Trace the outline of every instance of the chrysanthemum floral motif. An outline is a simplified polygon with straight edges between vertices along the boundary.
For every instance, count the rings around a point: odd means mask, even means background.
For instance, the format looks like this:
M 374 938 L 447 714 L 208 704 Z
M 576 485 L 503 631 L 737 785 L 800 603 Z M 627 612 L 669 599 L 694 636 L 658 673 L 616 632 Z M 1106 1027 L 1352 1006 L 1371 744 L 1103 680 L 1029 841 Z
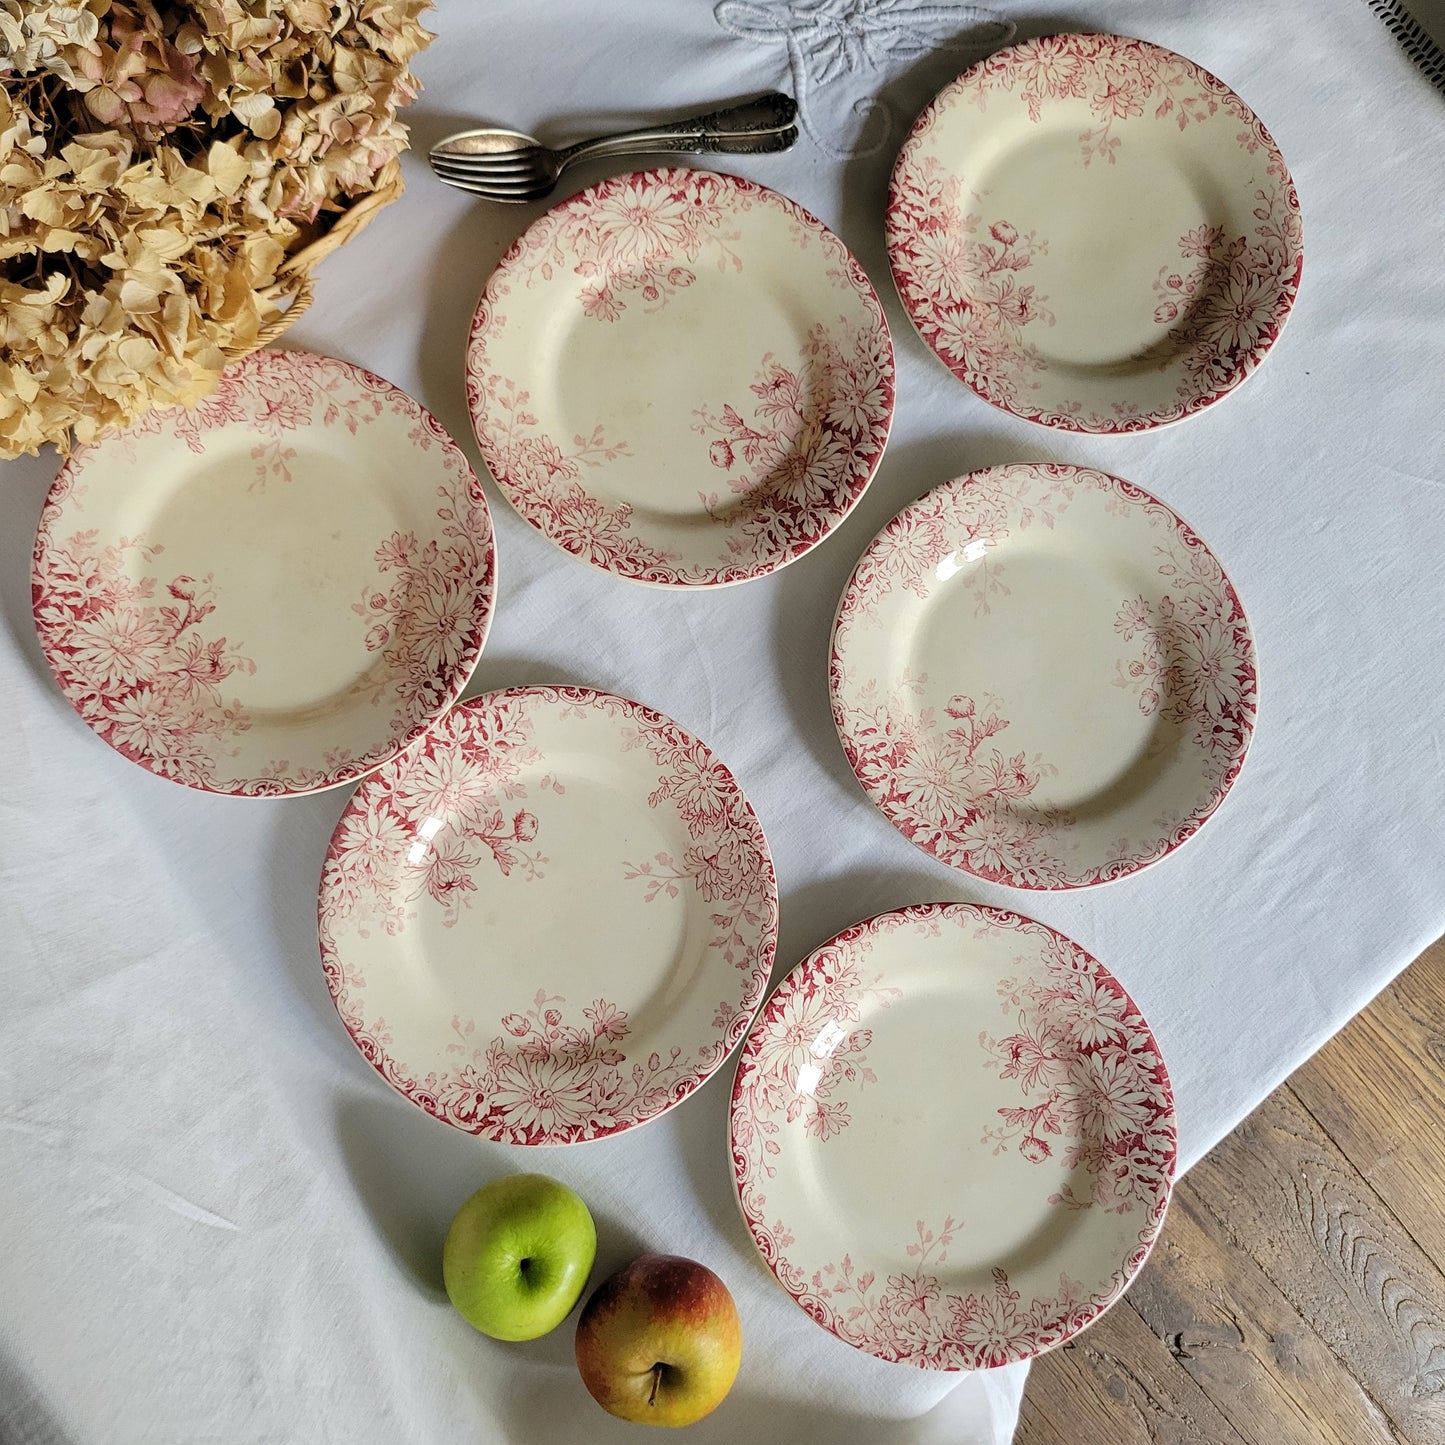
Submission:
M 905 305 L 925 340 L 963 382 L 995 405 L 1046 424 L 1099 432 L 1127 431 L 1179 420 L 1216 400 L 1254 370 L 1278 334 L 1298 289 L 1302 249 L 1299 204 L 1283 160 L 1260 122 L 1228 87 L 1183 57 L 1143 42 L 1104 35 L 1069 34 L 1044 37 L 1006 48 L 960 77 L 919 121 L 894 171 L 888 221 L 890 259 Z M 988 196 L 947 167 L 928 139 L 950 108 L 988 113 L 1020 104 L 1029 124 L 1042 124 L 1048 106 L 1083 104 L 1091 121 L 1079 134 L 1080 169 L 1115 166 L 1130 143 L 1126 123 L 1144 118 L 1176 134 L 1223 117 L 1239 131 L 1229 139 L 1247 156 L 1260 155 L 1251 198 L 1252 230 L 1229 233 L 1220 225 L 1201 224 L 1179 238 L 1177 255 L 1164 246 L 1154 285 L 1157 341 L 1132 364 L 1164 374 L 1173 391 L 1145 410 L 1125 399 L 1104 410 L 1076 395 L 1073 372 L 1050 361 L 1046 338 L 1070 298 L 1041 291 L 1039 260 L 1049 255 L 1049 236 L 1032 231 L 1021 235 L 1015 217 L 993 213 Z
M 1041 121 L 1046 100 L 1085 99 L 1098 127 L 1084 131 L 1079 138 L 1081 159 L 1086 166 L 1098 158 L 1113 164 L 1122 141 L 1113 131 L 1113 121 L 1150 115 L 1170 121 L 1180 132 L 1224 110 L 1242 121 L 1254 121 L 1252 114 L 1227 87 L 1187 59 L 1156 46 L 1116 36 L 1072 33 L 1048 36 L 1002 50 L 962 78 L 959 92 L 982 112 L 1015 96 L 1022 100 L 1033 123 Z
M 1173 512 L 1130 483 L 1083 467 L 1028 465 L 992 468 L 936 490 L 895 516 L 859 562 L 844 597 L 834 638 L 832 674 L 835 719 L 852 767 L 864 789 L 906 837 L 944 862 L 993 881 L 1024 887 L 1075 887 L 1123 875 L 1154 860 L 1192 834 L 1216 808 L 1237 774 L 1253 732 L 1256 690 L 1255 655 L 1241 604 L 1215 556 Z M 1102 498 L 1105 508 L 1147 526 L 1158 591 L 1121 597 L 1112 632 L 1119 644 L 1108 682 L 1133 696 L 1142 715 L 1172 726 L 1192 794 L 1186 812 L 1117 840 L 1107 860 L 1080 862 L 1070 848 L 1075 813 L 1037 803 L 1041 782 L 1059 776 L 1056 762 L 1011 742 L 1009 701 L 988 694 L 941 696 L 941 680 L 903 673 L 887 678 L 855 673 L 848 662 L 850 637 L 879 627 L 884 601 L 900 591 L 926 598 L 941 578 L 972 595 L 980 619 L 1009 592 L 1006 542 L 1037 528 L 1053 529 L 1083 494 Z
M 478 308 L 467 353 L 468 398 L 483 455 L 509 498 L 532 524 L 575 557 L 624 576 L 664 585 L 722 585 L 763 575 L 805 553 L 836 527 L 866 488 L 886 442 L 893 408 L 893 357 L 883 312 L 863 271 L 835 235 L 783 197 L 741 178 L 668 168 L 604 180 L 536 221 L 501 261 Z M 699 442 L 693 454 L 668 455 L 664 466 L 684 497 L 696 491 L 698 531 L 680 551 L 676 533 L 656 525 L 644 504 L 626 501 L 629 471 L 649 465 L 647 438 L 606 415 L 589 432 L 566 437 L 545 425 L 533 389 L 517 384 L 501 357 L 521 321 L 526 291 L 560 286 L 564 308 L 576 307 L 582 326 L 611 325 L 627 314 L 662 312 L 707 271 L 744 274 L 748 217 L 758 212 L 774 225 L 779 214 L 799 250 L 819 253 L 827 289 L 839 303 L 779 350 L 763 353 L 750 383 L 740 378 L 736 394 L 688 401 Z
M 1179 357 L 1188 374 L 1180 384 L 1182 395 L 1201 378 L 1225 376 L 1257 354 L 1273 336 L 1283 309 L 1287 309 L 1291 275 L 1278 259 L 1287 248 L 1284 219 L 1270 194 L 1261 189 L 1256 195 L 1260 225 L 1255 243 L 1242 235 L 1227 236 L 1221 227 L 1201 226 L 1179 238 L 1180 264 L 1161 266 L 1154 283 L 1157 324 L 1170 326 L 1170 353 Z
M 164 545 L 140 535 L 107 539 L 86 522 L 88 450 L 78 450 L 51 489 L 37 538 L 31 584 L 40 639 L 62 690 L 101 737 L 153 772 L 197 788 L 240 794 L 311 790 L 367 772 L 369 760 L 338 751 L 321 763 L 281 759 L 257 773 L 242 744 L 254 721 L 237 684 L 258 669 L 244 638 L 217 632 L 214 619 L 227 583 L 215 575 L 177 575 L 166 567 Z M 340 425 L 353 434 L 385 417 L 404 421 L 422 451 L 440 448 L 441 483 L 430 538 L 397 532 L 381 540 L 374 550 L 375 580 L 353 605 L 367 649 L 383 664 L 363 671 L 350 688 L 348 701 L 384 714 L 372 761 L 390 754 L 458 693 L 475 662 L 491 595 L 491 528 L 479 487 L 459 451 L 413 401 L 381 379 L 330 358 L 267 350 L 228 372 L 217 391 L 194 411 L 152 415 L 106 442 L 134 460 L 137 439 L 165 433 L 203 457 L 227 428 L 242 427 L 261 440 L 250 451 L 256 470 L 250 491 L 286 487 L 298 432 Z M 61 530 L 72 515 L 81 527 L 68 535 Z
M 524 806 L 528 790 L 520 777 L 540 761 L 525 707 L 505 694 L 485 710 L 477 705 L 456 712 L 446 738 L 429 735 L 420 746 L 386 767 L 342 819 L 327 858 L 323 879 L 327 928 L 353 922 L 363 938 L 378 926 L 390 934 L 400 933 L 415 916 L 417 901 L 429 898 L 447 926 L 454 926 L 476 889 L 475 871 L 492 866 L 505 875 L 542 876 L 546 862 L 535 815 Z
M 1082 1168 L 1091 1185 L 1081 1197 L 1070 1182 L 1051 1201 L 1073 1208 L 1097 1207 L 1121 1215 L 1150 1202 L 1172 1170 L 1176 1146 L 1167 1075 L 1146 1022 L 1128 995 L 1088 954 L 1059 934 L 1045 937 L 1038 961 L 1020 979 L 1003 979 L 998 988 L 1004 1015 L 1015 1025 L 1009 1034 L 980 1033 L 979 1040 L 1001 1079 L 1018 1081 L 1021 1104 L 999 1110 L 1000 1122 L 984 1130 L 983 1139 L 997 1153 L 1016 1148 L 1025 1159 L 1039 1164 L 1061 1152 L 1070 1167 Z
M 724 271 L 740 271 L 743 263 L 733 248 L 738 233 L 726 223 L 721 203 L 731 199 L 731 180 L 702 171 L 677 171 L 664 183 L 652 172 L 609 179 L 592 188 L 590 204 L 557 206 L 529 231 L 522 264 L 529 283 L 551 279 L 558 268 L 569 263 L 583 282 L 583 313 L 598 321 L 615 321 L 629 305 L 652 310 L 662 308 L 675 293 L 697 282 L 696 267 L 705 264 Z
M 583 482 L 584 472 L 631 454 L 625 439 L 608 440 L 600 424 L 590 437 L 575 436 L 566 450 L 540 430 L 537 414 L 529 408 L 530 394 L 509 379 L 493 376 L 490 389 L 491 451 L 489 462 L 496 476 L 505 477 L 513 502 L 558 545 L 581 560 L 632 575 L 654 575 L 678 562 L 677 554 L 648 544 L 631 531 L 631 508 L 626 502 L 608 503 L 587 490 Z
M 1118 1296 L 1141 1264 L 1160 1226 L 1175 1165 L 1174 1117 L 1168 1080 L 1146 1023 L 1121 987 L 1089 955 L 1051 929 L 1013 914 L 962 905 L 926 905 L 889 913 L 847 930 L 783 984 L 764 1010 L 743 1054 L 732 1098 L 732 1152 L 740 1200 L 754 1241 L 781 1283 L 813 1319 L 846 1342 L 881 1358 L 936 1369 L 987 1369 L 1034 1356 L 1077 1332 Z M 969 1219 L 949 1214 L 917 1219 L 913 1236 L 896 1241 L 897 1270 L 846 1254 L 821 1261 L 798 1246 L 797 1229 L 776 1215 L 768 1193 L 786 1151 L 810 1137 L 819 1151 L 850 1125 L 849 1103 L 859 1107 L 877 1081 L 865 1058 L 873 1034 L 859 1020 L 897 1000 L 900 991 L 884 986 L 870 965 L 871 940 L 909 930 L 931 938 L 943 927 L 1017 941 L 1019 974 L 997 986 L 1005 1013 L 1018 1016 L 1016 1032 L 999 1039 L 981 1035 L 985 1066 L 1018 1083 L 1024 1099 L 980 1140 L 996 1152 L 1016 1151 L 1030 1167 L 1061 1154 L 1070 1168 L 1081 1166 L 1095 1183 L 1091 1197 L 1077 1199 L 1067 1189 L 1046 1199 L 1054 1210 L 1098 1208 L 1125 1217 L 1123 1260 L 1088 1286 L 1064 1273 L 1030 1282 L 1027 1294 L 998 1266 L 981 1287 L 948 1268 L 950 1251 L 968 1236 Z
M 471 1060 L 450 1074 L 428 1074 L 421 1085 L 440 1113 L 471 1131 L 502 1142 L 520 1144 L 573 1142 L 616 1131 L 622 1119 L 642 1121 L 670 1104 L 673 1090 L 689 1076 L 694 1063 L 678 1049 L 630 1064 L 624 1046 L 631 1032 L 627 1014 L 605 999 L 597 999 L 574 1012 L 563 998 L 539 989 L 527 1009 L 505 1016 L 502 1031 L 481 1050 L 473 1046 L 474 1023 L 453 1019 L 454 1040 L 448 1050 Z
M 676 724 L 658 714 L 638 712 L 636 728 L 628 728 L 627 747 L 644 746 L 659 769 L 658 786 L 647 798 L 651 809 L 669 808 L 683 825 L 692 842 L 679 859 L 668 853 L 625 867 L 626 879 L 645 879 L 649 902 L 668 890 L 669 885 L 691 885 L 706 902 L 715 905 L 709 916 L 715 931 L 708 946 L 736 968 L 746 969 L 754 962 L 756 932 L 765 926 L 770 909 L 768 884 L 757 868 L 757 849 L 748 823 L 749 809 L 734 778 L 715 756 Z
M 918 710 L 907 685 L 887 695 L 865 686 L 855 705 L 843 709 L 855 770 L 864 787 L 905 836 L 944 861 L 994 881 L 1041 883 L 1064 872 L 1066 865 L 1050 833 L 1072 821 L 1068 813 L 1042 814 L 1038 819 L 1022 818 L 1008 805 L 1032 795 L 1041 779 L 1058 771 L 1049 761 L 1023 752 L 1009 753 L 993 740 L 1010 726 L 997 699 L 954 695 L 940 713 L 929 706 Z M 880 720 L 911 710 L 917 731 L 899 736 Z
M 767 1147 L 785 1125 L 801 1120 L 805 1132 L 823 1140 L 849 1126 L 847 1092 L 877 1081 L 866 1059 L 873 1031 L 858 1025 L 865 1003 L 886 1007 L 901 997 L 901 990 L 881 983 L 876 974 L 866 971 L 867 947 L 846 933 L 816 959 L 812 979 L 807 990 L 793 990 L 774 1012 L 735 1088 L 757 1130 L 758 1166 L 764 1179 L 774 1173 L 769 1158 L 777 1152 Z
M 528 688 L 473 700 L 454 710 L 444 728 L 383 769 L 359 791 L 333 835 L 322 879 L 320 921 L 323 959 L 337 1008 L 361 1051 L 397 1089 L 454 1126 L 504 1142 L 556 1144 L 601 1137 L 654 1117 L 698 1086 L 737 1043 L 766 982 L 776 930 L 776 890 L 758 822 L 731 773 L 697 740 L 663 715 L 623 699 L 578 688 Z M 680 899 L 711 926 L 698 947 L 727 970 L 703 1043 L 647 1048 L 618 1000 L 599 997 L 581 1007 L 544 989 L 495 1018 L 454 1018 L 449 1068 L 415 1067 L 391 1055 L 386 1023 L 369 1005 L 365 969 L 345 963 L 346 938 L 403 934 L 424 910 L 450 928 L 463 918 L 488 873 L 527 883 L 547 876 L 548 793 L 566 796 L 567 785 L 537 741 L 534 714 L 539 707 L 558 719 L 591 722 L 600 714 L 615 721 L 623 750 L 644 749 L 656 769 L 656 785 L 646 800 L 687 841 L 682 847 L 618 866 L 616 882 L 646 905 Z
M 762 565 L 782 551 L 789 556 L 808 549 L 851 504 L 868 478 L 858 459 L 881 452 L 888 431 L 888 407 L 882 379 L 887 368 L 876 333 L 865 330 L 842 331 L 819 324 L 809 330 L 800 360 L 790 366 L 770 353 L 763 357 L 746 401 L 697 408 L 693 430 L 707 441 L 710 465 L 726 474 L 726 491 L 701 491 L 699 499 L 710 518 L 730 530 L 726 550 L 743 565 Z
M 215 756 L 235 756 L 234 735 L 250 728 L 249 716 L 223 685 L 236 674 L 254 673 L 255 664 L 237 641 L 215 633 L 206 623 L 216 607 L 214 577 L 176 576 L 158 587 L 155 572 L 160 549 L 147 546 L 143 536 L 102 545 L 91 531 L 55 540 L 38 561 L 35 577 L 37 627 L 63 688 L 96 733 L 124 755 L 175 781 L 203 787 L 214 777 Z

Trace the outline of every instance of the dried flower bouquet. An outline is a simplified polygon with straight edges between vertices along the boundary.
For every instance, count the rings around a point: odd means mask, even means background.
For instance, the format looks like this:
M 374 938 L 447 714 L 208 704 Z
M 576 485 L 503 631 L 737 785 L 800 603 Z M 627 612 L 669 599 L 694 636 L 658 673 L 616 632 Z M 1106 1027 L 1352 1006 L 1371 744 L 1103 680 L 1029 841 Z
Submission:
M 202 0 L 180 5 L 150 0 L 0 0 L 0 423 L 0 458 L 90 439 L 110 426 L 127 424 L 155 405 L 191 404 L 212 389 L 223 366 L 270 340 L 309 298 L 309 268 L 401 190 L 397 158 L 407 139 L 397 113 L 418 91 L 408 63 L 430 40 L 419 19 L 431 0 Z

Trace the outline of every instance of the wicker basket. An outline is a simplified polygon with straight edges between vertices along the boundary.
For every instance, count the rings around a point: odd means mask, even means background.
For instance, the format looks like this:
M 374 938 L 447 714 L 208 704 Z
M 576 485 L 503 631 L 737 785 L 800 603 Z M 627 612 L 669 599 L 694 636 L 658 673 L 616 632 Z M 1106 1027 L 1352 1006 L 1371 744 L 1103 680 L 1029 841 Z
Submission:
M 399 159 L 392 159 L 377 173 L 374 188 L 336 215 L 336 219 L 322 234 L 308 241 L 288 258 L 278 273 L 278 280 L 261 295 L 281 309 L 281 315 L 258 332 L 255 342 L 226 353 L 233 362 L 275 342 L 310 306 L 314 298 L 313 271 L 319 263 L 367 226 L 378 212 L 403 195 L 404 187 Z

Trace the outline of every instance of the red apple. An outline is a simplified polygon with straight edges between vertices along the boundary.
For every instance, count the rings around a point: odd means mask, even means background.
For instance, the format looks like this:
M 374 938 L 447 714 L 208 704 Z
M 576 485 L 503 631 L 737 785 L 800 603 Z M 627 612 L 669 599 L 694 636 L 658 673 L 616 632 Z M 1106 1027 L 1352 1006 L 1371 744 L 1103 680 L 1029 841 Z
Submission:
M 643 1255 L 602 1283 L 590 1297 L 579 1319 L 575 1344 L 578 1367 L 588 1391 L 606 1411 L 629 1421 L 669 1426 L 687 1425 L 710 1413 L 729 1392 L 740 1367 L 742 1342 L 739 1316 L 730 1292 L 718 1276 L 701 1263 L 675 1256 Z

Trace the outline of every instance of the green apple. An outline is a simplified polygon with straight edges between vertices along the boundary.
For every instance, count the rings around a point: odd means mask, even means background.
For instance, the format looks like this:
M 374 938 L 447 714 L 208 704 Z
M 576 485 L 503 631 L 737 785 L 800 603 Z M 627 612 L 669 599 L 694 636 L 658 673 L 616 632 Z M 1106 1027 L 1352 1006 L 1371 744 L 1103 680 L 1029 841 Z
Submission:
M 575 1344 L 578 1367 L 587 1389 L 605 1410 L 628 1421 L 666 1426 L 688 1425 L 710 1413 L 730 1391 L 741 1365 L 741 1327 L 734 1300 L 722 1280 L 706 1266 L 685 1258 L 651 1254 L 640 1257 L 601 1284 L 587 1302 L 578 1323 Z
M 479 1189 L 461 1206 L 450 1227 L 444 1246 L 443 1271 L 447 1292 L 455 1308 L 478 1330 L 500 1340 L 518 1341 L 539 1338 L 560 1324 L 580 1298 L 596 1256 L 596 1229 L 588 1208 L 575 1192 L 559 1182 L 541 1174 L 517 1174 L 501 1178 Z

